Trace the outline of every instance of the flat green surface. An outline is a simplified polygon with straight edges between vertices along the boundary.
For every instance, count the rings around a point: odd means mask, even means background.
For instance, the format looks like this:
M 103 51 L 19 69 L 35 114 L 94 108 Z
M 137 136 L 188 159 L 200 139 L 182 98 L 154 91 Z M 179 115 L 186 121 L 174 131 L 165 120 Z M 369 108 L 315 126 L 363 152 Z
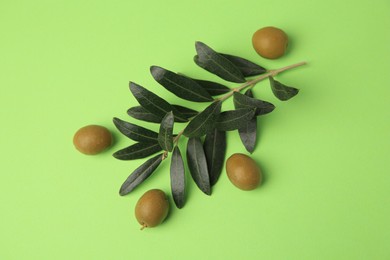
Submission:
M 0 259 L 390 259 L 390 120 L 390 15 L 390 1 L 280 1 L 123 1 L 0 1 L 0 116 L 2 123 L 0 130 L 1 173 L 0 188 Z M 133 169 L 143 161 L 122 162 L 111 157 L 113 152 L 132 143 L 118 133 L 112 123 L 113 116 L 130 121 L 125 111 L 137 103 L 127 88 L 130 80 L 149 88 L 175 104 L 181 101 L 154 82 L 149 73 L 149 65 L 157 65 L 199 78 L 223 81 L 197 67 L 192 60 L 195 40 L 203 41 L 219 51 L 242 56 L 269 68 L 277 68 L 307 60 L 308 65 L 280 75 L 277 79 L 302 91 L 291 101 L 281 102 L 272 97 L 267 82 L 259 83 L 254 90 L 254 95 L 272 102 L 277 106 L 275 111 L 259 120 L 259 142 L 252 156 L 264 170 L 265 184 L 253 192 L 243 192 L 232 186 L 224 172 L 211 197 L 202 194 L 189 178 L 187 204 L 180 210 L 173 208 L 167 221 L 158 228 L 140 231 L 133 214 L 135 202 L 148 189 L 159 188 L 169 193 L 169 164 L 165 162 L 154 176 L 127 197 L 118 196 L 119 187 Z M 279 60 L 265 60 L 255 53 L 251 45 L 251 37 L 254 31 L 268 24 L 283 28 L 291 38 L 289 53 Z M 97 156 L 84 156 L 73 148 L 72 137 L 77 129 L 88 124 L 101 124 L 114 131 L 115 145 L 106 152 Z M 228 153 L 245 152 L 236 132 L 228 132 Z M 194 108 L 203 108 L 206 104 L 184 103 Z M 149 127 L 157 131 L 159 126 L 145 123 Z M 231 102 L 227 100 L 225 108 L 231 107 Z

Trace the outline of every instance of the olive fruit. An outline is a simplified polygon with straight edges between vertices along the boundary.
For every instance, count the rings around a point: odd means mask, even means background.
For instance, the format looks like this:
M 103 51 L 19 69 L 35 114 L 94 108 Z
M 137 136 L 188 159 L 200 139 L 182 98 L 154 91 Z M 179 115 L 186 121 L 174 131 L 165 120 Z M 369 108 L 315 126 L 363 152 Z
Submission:
M 152 189 L 143 194 L 136 204 L 135 211 L 135 216 L 137 220 L 141 225 L 141 229 L 148 227 L 154 227 L 162 223 L 168 214 L 169 208 L 169 203 L 167 198 L 165 194 L 162 190 L 156 189 Z
M 112 136 L 109 130 L 103 126 L 95 125 L 89 125 L 79 129 L 75 134 L 73 138 L 73 143 L 77 150 L 84 154 L 91 155 L 97 154 L 101 152 L 107 148 L 112 144 Z
M 262 174 L 260 169 L 252 158 L 244 154 L 237 153 L 232 155 L 228 158 L 226 164 L 226 169 L 229 180 L 238 188 L 242 190 L 254 190 L 257 186 L 261 184 L 262 178 Z
M 286 33 L 282 30 L 278 28 L 272 27 L 265 27 L 258 30 L 253 34 L 252 41 L 253 46 L 256 52 L 261 56 L 265 58 L 271 59 L 275 59 L 280 57 L 284 55 L 286 51 L 288 44 L 288 37 Z

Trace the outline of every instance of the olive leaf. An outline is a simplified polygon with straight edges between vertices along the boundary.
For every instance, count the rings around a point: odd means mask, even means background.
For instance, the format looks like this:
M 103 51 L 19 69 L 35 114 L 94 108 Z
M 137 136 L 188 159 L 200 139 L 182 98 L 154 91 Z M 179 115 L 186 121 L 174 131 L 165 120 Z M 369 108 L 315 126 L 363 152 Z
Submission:
M 257 119 L 258 118 L 254 117 L 252 119 L 247 122 L 244 126 L 238 129 L 239 135 L 242 142 L 245 148 L 249 153 L 253 153 L 253 152 L 255 148 L 257 136 Z
M 158 116 L 164 117 L 166 113 L 172 111 L 176 119 L 181 122 L 186 122 L 189 120 L 184 116 L 166 101 L 157 95 L 143 87 L 135 83 L 130 82 L 130 89 L 134 97 L 136 98 L 140 105 L 150 112 Z
M 168 90 L 177 96 L 184 99 L 196 102 L 208 102 L 213 100 L 212 96 L 201 86 L 195 81 L 187 77 L 179 75 L 173 72 L 157 66 L 151 66 L 150 71 L 155 80 Z
M 216 121 L 220 112 L 222 104 L 222 101 L 216 101 L 211 104 L 203 111 L 196 116 L 189 122 L 187 126 L 184 130 L 183 134 L 188 137 L 199 137 L 204 135 L 213 129 Z
M 113 154 L 113 155 L 116 159 L 123 160 L 131 160 L 143 158 L 147 157 L 158 152 L 162 150 L 161 146 L 159 144 L 156 139 L 156 141 L 154 142 L 144 142 L 136 143 L 118 151 Z
M 206 158 L 208 169 L 210 181 L 210 185 L 212 186 L 216 184 L 220 176 L 223 167 L 226 151 L 226 131 L 221 131 L 215 128 L 214 130 L 206 134 L 203 146 Z
M 220 54 L 234 64 L 242 73 L 245 77 L 253 76 L 262 74 L 266 72 L 267 70 L 261 66 L 258 65 L 246 59 L 237 56 L 226 54 L 224 54 L 220 53 Z
M 250 97 L 245 95 L 238 92 L 234 92 L 233 97 L 233 101 L 236 108 L 256 108 L 255 115 L 257 116 L 266 114 L 271 112 L 275 109 L 274 105 L 268 102 L 253 98 Z
M 246 81 L 244 76 L 240 70 L 233 63 L 223 56 L 216 52 L 204 43 L 200 42 L 196 42 L 196 46 L 195 44 L 197 54 L 194 58 L 195 63 L 199 66 L 212 73 L 220 77 L 225 80 L 233 82 L 242 83 Z
M 149 159 L 134 170 L 122 185 L 119 192 L 121 196 L 123 196 L 129 193 L 133 190 L 140 184 L 148 178 L 156 169 L 160 164 L 164 155 L 160 154 L 154 157 Z
M 231 91 L 231 89 L 221 84 L 215 82 L 203 80 L 196 80 L 200 86 L 201 85 L 211 96 L 215 96 L 227 93 Z
M 185 107 L 178 105 L 173 105 L 175 104 L 171 105 L 179 112 L 188 119 L 189 119 L 197 115 L 199 112 L 195 110 Z
M 163 150 L 171 152 L 173 148 L 173 130 L 174 118 L 173 113 L 172 111 L 167 113 L 163 119 L 162 119 L 158 136 L 158 142 Z
M 135 106 L 133 107 L 132 107 L 127 110 L 127 114 L 132 117 L 136 119 L 148 122 L 156 123 L 160 123 L 162 119 L 162 116 L 158 116 L 150 112 L 143 107 L 141 106 Z
M 288 100 L 298 94 L 299 91 L 300 90 L 295 88 L 287 86 L 283 84 L 278 81 L 274 80 L 273 77 L 270 76 L 269 78 L 271 87 L 273 93 L 279 100 L 284 101 Z
M 211 191 L 209 175 L 208 170 L 207 163 L 204 151 L 200 137 L 192 137 L 188 139 L 187 148 L 187 163 L 192 177 L 194 181 L 200 190 L 206 194 L 211 196 Z
M 127 122 L 115 117 L 113 121 L 116 127 L 122 134 L 135 141 L 144 142 L 156 142 L 158 137 L 158 133 L 140 126 Z
M 219 130 L 224 131 L 229 131 L 238 129 L 248 122 L 251 118 L 252 119 L 255 114 L 255 109 L 253 108 L 241 108 L 243 109 L 239 109 L 227 111 L 222 112 L 219 116 L 216 124 L 216 128 Z
M 254 150 L 257 138 L 257 117 L 255 116 L 242 126 L 238 130 L 240 138 L 244 146 L 249 153 L 252 153 Z M 253 94 L 250 88 L 245 92 L 245 96 L 247 96 L 251 98 L 253 98 Z M 237 106 L 235 103 L 235 107 L 238 108 Z
M 190 79 L 191 79 L 196 82 L 206 90 L 211 96 L 215 96 L 230 92 L 230 88 L 226 87 L 226 86 L 216 82 L 206 80 L 196 79 L 192 78 L 181 73 L 179 74 Z
M 183 161 L 182 156 L 180 150 L 178 146 L 175 146 L 172 153 L 171 159 L 170 172 L 171 190 L 174 202 L 177 207 L 178 208 L 182 208 L 184 206 L 185 202 L 185 170 Z
M 135 106 L 128 109 L 127 112 L 128 115 L 131 116 L 136 119 L 148 122 L 155 123 L 161 123 L 163 116 L 158 116 L 154 114 L 151 113 L 143 107 L 141 106 Z M 178 112 L 184 117 L 187 119 L 193 117 L 198 114 L 198 111 L 193 110 L 179 105 L 172 104 L 173 109 Z M 175 117 L 174 120 L 176 122 L 182 122 Z

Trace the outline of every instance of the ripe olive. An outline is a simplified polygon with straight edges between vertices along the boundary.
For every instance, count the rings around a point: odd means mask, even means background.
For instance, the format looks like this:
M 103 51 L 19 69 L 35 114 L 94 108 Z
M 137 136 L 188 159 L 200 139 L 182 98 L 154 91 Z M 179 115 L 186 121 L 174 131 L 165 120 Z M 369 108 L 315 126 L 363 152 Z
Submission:
M 238 188 L 244 190 L 254 190 L 257 186 L 261 184 L 262 178 L 262 174 L 260 169 L 252 158 L 244 154 L 236 153 L 229 157 L 226 163 L 226 169 L 229 180 Z
M 107 148 L 112 144 L 112 136 L 109 130 L 103 126 L 95 125 L 89 125 L 79 129 L 75 134 L 73 138 L 73 142 L 76 149 L 85 154 L 90 155 L 98 154 Z
M 252 41 L 253 46 L 256 52 L 261 56 L 265 58 L 271 59 L 275 59 L 283 56 L 287 48 L 288 44 L 288 37 L 286 33 L 282 30 L 278 28 L 272 27 L 265 27 L 258 30 L 253 34 Z
M 169 203 L 167 198 L 165 194 L 162 190 L 156 189 L 152 189 L 143 194 L 136 204 L 135 211 L 135 216 L 137 220 L 141 225 L 141 229 L 148 227 L 154 227 L 162 223 L 168 214 L 169 208 Z

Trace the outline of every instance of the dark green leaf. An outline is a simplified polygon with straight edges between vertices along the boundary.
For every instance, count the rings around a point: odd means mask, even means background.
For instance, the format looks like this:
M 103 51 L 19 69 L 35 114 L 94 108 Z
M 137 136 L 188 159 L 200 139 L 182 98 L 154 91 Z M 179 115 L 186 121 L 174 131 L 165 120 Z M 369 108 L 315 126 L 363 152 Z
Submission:
M 181 122 L 186 122 L 189 120 L 182 115 L 172 106 L 168 102 L 161 98 L 157 95 L 143 87 L 130 81 L 130 89 L 132 93 L 137 100 L 140 104 L 142 106 L 147 110 L 152 113 L 158 116 L 164 117 L 166 113 L 172 111 L 176 119 Z
M 152 66 L 150 69 L 151 73 L 155 80 L 168 90 L 177 96 L 184 99 L 196 102 L 208 102 L 213 100 L 212 96 L 202 87 L 195 81 L 187 77 L 179 75 L 175 73 L 160 67 L 156 66 Z
M 131 108 L 127 110 L 127 114 L 131 116 L 136 119 L 148 122 L 156 123 L 160 123 L 162 119 L 162 116 L 158 116 L 154 114 L 151 113 L 143 107 L 141 106 L 134 106 L 136 107 L 131 107 Z
M 244 146 L 249 153 L 253 152 L 255 147 L 257 136 L 257 117 L 254 117 L 248 121 L 244 126 L 238 129 L 239 135 L 242 142 Z M 253 94 L 250 88 L 245 93 L 245 95 L 251 98 L 253 98 Z M 236 108 L 238 108 L 237 105 Z
M 214 127 L 217 119 L 220 112 L 222 103 L 221 101 L 217 101 L 208 106 L 207 108 L 192 119 L 184 130 L 183 134 L 188 137 L 198 137 L 202 136 L 211 131 Z
M 172 153 L 170 171 L 171 188 L 173 199 L 177 207 L 178 208 L 182 208 L 184 206 L 185 202 L 185 170 L 183 160 L 178 146 L 175 146 Z
M 207 163 L 209 173 L 210 183 L 211 186 L 215 185 L 219 178 L 223 167 L 225 157 L 226 149 L 226 131 L 219 131 L 218 129 L 214 129 L 213 131 L 206 134 L 205 140 L 203 145 Z
M 179 105 L 171 105 L 184 116 L 188 119 L 193 117 L 197 115 L 198 113 L 199 112 L 192 109 L 187 108 Z
M 190 172 L 192 177 L 199 189 L 209 196 L 211 192 L 210 182 L 206 159 L 200 137 L 193 137 L 189 139 L 187 145 L 187 161 Z
M 227 93 L 232 90 L 231 89 L 221 84 L 215 82 L 203 80 L 196 80 L 200 86 L 201 85 L 211 96 L 213 96 L 219 95 Z
M 137 159 L 144 158 L 158 152 L 162 150 L 158 142 L 157 141 L 152 143 L 151 142 L 143 143 L 137 143 L 120 150 L 114 153 L 113 156 L 118 159 L 123 160 L 132 160 Z
M 132 173 L 126 180 L 122 185 L 119 192 L 121 196 L 123 196 L 129 193 L 150 176 L 160 164 L 162 160 L 163 155 L 159 153 L 159 155 L 149 159 L 132 172 Z
M 252 119 L 255 114 L 255 109 L 253 108 L 244 108 L 240 109 L 227 111 L 222 112 L 219 116 L 218 119 L 216 126 L 218 130 L 225 131 L 229 131 L 238 129 L 248 122 L 251 118 Z
M 168 112 L 164 118 L 162 120 L 158 136 L 158 141 L 160 145 L 163 150 L 171 152 L 173 148 L 173 129 L 174 117 L 172 112 Z
M 197 54 L 194 58 L 195 63 L 199 66 L 212 73 L 228 81 L 242 83 L 246 81 L 244 76 L 238 68 L 231 62 L 226 58 L 215 51 L 205 44 L 201 42 L 196 42 L 196 50 Z
M 227 54 L 224 54 L 220 53 L 222 56 L 226 58 L 236 66 L 242 73 L 245 77 L 253 76 L 262 74 L 268 71 L 264 68 L 246 59 L 240 57 Z
M 215 96 L 220 95 L 226 93 L 227 93 L 232 90 L 231 89 L 221 84 L 215 82 L 204 80 L 197 79 L 191 78 L 185 75 L 180 73 L 180 75 L 191 79 L 194 81 L 195 81 L 207 91 L 211 96 Z
M 293 97 L 298 94 L 299 91 L 300 90 L 295 88 L 287 86 L 275 80 L 271 77 L 269 77 L 271 87 L 272 91 L 277 98 L 283 101 L 285 101 Z
M 254 117 L 248 121 L 243 127 L 238 129 L 239 135 L 242 142 L 244 146 L 249 153 L 253 152 L 255 147 L 257 136 L 257 117 Z
M 255 115 L 257 116 L 266 114 L 271 112 L 275 109 L 274 105 L 268 102 L 253 98 L 250 97 L 242 94 L 236 91 L 233 95 L 233 101 L 236 108 L 256 108 Z
M 155 132 L 140 126 L 127 122 L 124 121 L 118 118 L 114 118 L 113 121 L 118 130 L 123 134 L 129 138 L 135 141 L 142 142 L 156 142 L 158 137 L 158 133 Z

